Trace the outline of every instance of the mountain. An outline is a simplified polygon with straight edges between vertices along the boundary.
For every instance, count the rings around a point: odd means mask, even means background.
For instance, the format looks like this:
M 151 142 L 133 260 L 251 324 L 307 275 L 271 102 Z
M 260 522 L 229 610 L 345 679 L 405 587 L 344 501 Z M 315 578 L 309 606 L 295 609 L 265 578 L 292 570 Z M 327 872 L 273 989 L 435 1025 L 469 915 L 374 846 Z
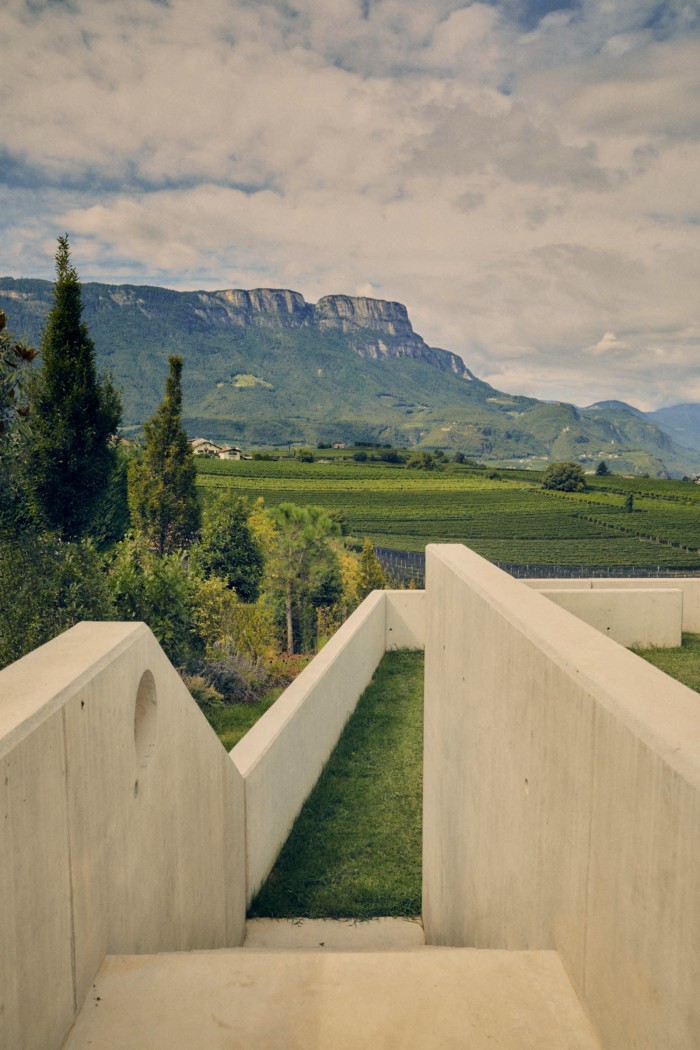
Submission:
M 687 473 L 700 468 L 700 453 L 679 447 L 658 425 L 622 402 L 585 408 L 502 393 L 476 377 L 455 353 L 429 346 L 413 329 L 405 305 L 368 298 L 329 294 L 312 305 L 294 290 L 270 289 L 178 292 L 154 286 L 83 284 L 84 318 L 94 339 L 99 362 L 109 367 L 123 391 L 125 426 L 138 427 L 151 415 L 162 398 L 169 354 L 178 353 L 184 358 L 185 423 L 190 434 L 249 445 L 363 440 L 442 447 L 504 464 L 541 466 L 551 459 L 576 459 L 589 469 L 603 458 L 618 472 Z M 51 301 L 52 283 L 39 280 L 0 278 L 0 304 L 14 333 L 37 343 Z
M 700 451 L 700 404 L 694 403 L 684 403 L 660 409 L 646 414 L 647 418 L 653 422 L 681 447 Z

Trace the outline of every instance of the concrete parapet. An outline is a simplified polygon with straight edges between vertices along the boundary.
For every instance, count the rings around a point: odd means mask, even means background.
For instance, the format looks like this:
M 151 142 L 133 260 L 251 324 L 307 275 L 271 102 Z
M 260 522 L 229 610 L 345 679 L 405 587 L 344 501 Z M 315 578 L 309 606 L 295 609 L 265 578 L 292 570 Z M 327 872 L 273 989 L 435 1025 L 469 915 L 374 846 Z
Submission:
M 603 588 L 591 589 L 542 589 L 538 592 L 625 647 L 680 647 L 682 640 L 683 592 L 679 589 L 632 589 L 628 590 Z
M 700 709 L 699 696 L 462 546 L 428 547 L 424 791 L 424 920 L 427 943 L 517 950 L 556 949 L 609 1050 L 697 1050 L 700 1033 Z
M 3 819 L 0 828 L 0 1047 L 36 1050 L 59 1047 L 106 953 L 177 950 L 241 944 L 245 922 L 243 795 L 241 778 L 148 628 L 144 624 L 82 623 L 0 672 L 0 795 Z
M 361 694 L 371 678 L 385 650 L 385 599 L 383 591 L 370 594 L 312 661 L 232 750 L 230 756 L 245 784 L 247 899 L 249 904 L 271 869 L 301 807 L 313 788 Z
M 700 577 L 638 578 L 614 578 L 569 578 L 557 579 L 537 578 L 522 580 L 524 584 L 535 590 L 574 589 L 619 589 L 629 591 L 637 590 L 668 589 L 681 590 L 683 594 L 683 631 L 700 633 Z

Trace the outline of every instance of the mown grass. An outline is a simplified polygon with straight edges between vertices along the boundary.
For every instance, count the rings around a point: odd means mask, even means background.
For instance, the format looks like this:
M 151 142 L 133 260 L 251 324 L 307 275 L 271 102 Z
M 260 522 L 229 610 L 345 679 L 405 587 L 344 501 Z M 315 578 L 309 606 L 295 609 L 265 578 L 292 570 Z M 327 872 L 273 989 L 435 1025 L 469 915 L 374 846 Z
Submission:
M 255 702 L 237 703 L 220 706 L 214 706 L 208 705 L 202 708 L 204 714 L 224 746 L 227 750 L 231 750 L 274 702 L 279 696 L 283 689 L 278 688 L 271 690 Z
M 660 648 L 638 649 L 634 650 L 637 654 L 658 668 L 692 689 L 700 693 L 700 634 L 683 633 L 682 646 L 673 648 Z
M 376 916 L 413 916 L 421 913 L 423 653 L 401 650 L 386 654 L 344 731 L 334 753 L 297 820 L 269 878 L 251 906 L 251 916 L 367 919 Z

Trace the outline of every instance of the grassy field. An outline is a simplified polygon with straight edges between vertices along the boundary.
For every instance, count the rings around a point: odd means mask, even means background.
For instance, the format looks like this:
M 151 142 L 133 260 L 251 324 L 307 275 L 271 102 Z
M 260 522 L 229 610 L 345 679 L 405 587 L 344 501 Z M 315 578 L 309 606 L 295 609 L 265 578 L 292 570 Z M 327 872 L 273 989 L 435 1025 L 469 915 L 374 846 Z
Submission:
M 302 464 L 293 460 L 224 462 L 203 460 L 198 463 L 198 483 L 205 499 L 224 485 L 252 498 L 262 497 L 269 506 L 285 501 L 318 505 L 344 514 L 350 535 L 360 542 L 366 535 L 377 545 L 401 550 L 422 551 L 428 542 L 464 542 L 489 560 L 521 564 L 659 567 L 693 572 L 700 571 L 700 487 L 686 482 L 612 476 L 590 478 L 587 492 L 572 494 L 543 491 L 540 472 L 520 470 L 489 471 L 450 464 L 442 471 L 430 472 L 383 464 L 364 464 L 336 458 L 327 463 Z M 634 510 L 627 514 L 622 505 L 627 495 L 633 495 Z
M 303 808 L 269 878 L 251 907 L 252 916 L 366 918 L 383 915 L 410 916 L 421 914 L 423 653 L 399 651 L 386 654 L 360 701 L 316 787 Z

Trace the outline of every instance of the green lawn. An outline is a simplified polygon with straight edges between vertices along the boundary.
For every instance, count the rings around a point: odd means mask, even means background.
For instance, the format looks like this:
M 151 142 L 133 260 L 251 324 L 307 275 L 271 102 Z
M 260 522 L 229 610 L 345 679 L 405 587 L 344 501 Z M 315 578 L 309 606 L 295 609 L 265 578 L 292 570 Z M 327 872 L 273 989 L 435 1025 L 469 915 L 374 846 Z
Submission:
M 220 706 L 207 706 L 202 709 L 207 719 L 226 749 L 230 751 L 280 695 L 282 688 L 276 688 L 265 694 L 260 700 L 250 703 L 237 703 Z
M 694 634 L 684 633 L 682 645 L 676 648 L 664 648 L 636 649 L 636 653 L 672 677 L 680 681 L 695 691 L 700 692 L 700 634 Z
M 253 916 L 284 917 L 370 918 L 376 916 L 413 916 L 421 913 L 423 653 L 399 650 L 385 655 L 368 689 L 364 693 L 327 766 L 299 816 L 271 874 L 250 909 Z

